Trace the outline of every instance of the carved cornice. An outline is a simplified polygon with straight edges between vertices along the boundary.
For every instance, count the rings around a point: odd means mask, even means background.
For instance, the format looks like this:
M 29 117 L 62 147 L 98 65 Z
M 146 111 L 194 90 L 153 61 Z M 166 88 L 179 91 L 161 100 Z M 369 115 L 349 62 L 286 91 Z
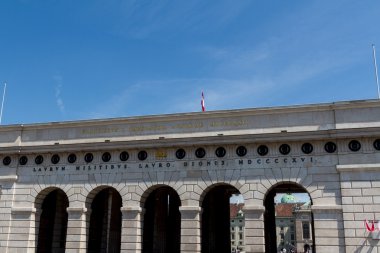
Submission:
M 349 164 L 345 165 L 336 165 L 336 168 L 338 172 L 361 172 L 376 171 L 380 171 L 380 164 Z

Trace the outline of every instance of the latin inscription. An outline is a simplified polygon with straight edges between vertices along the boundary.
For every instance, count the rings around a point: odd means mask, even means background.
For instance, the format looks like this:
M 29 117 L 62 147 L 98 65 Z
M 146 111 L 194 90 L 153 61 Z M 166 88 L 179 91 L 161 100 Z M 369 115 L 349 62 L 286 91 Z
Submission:
M 254 159 L 250 159 L 242 160 L 244 159 L 238 160 L 238 164 L 241 165 L 248 164 L 248 165 L 256 163 L 257 164 L 289 164 L 289 163 L 293 164 L 309 162 L 313 163 L 313 157 L 307 157 L 309 158 L 303 157 L 293 157 L 289 158 L 274 158 L 260 159 L 262 158 Z
M 248 169 L 263 168 L 281 166 L 300 166 L 314 163 L 315 161 L 313 157 L 273 157 L 271 158 L 241 159 L 219 160 L 204 160 L 182 161 L 159 161 L 142 163 L 130 162 L 115 164 L 93 164 L 70 166 L 71 165 L 61 166 L 54 166 L 36 167 L 32 168 L 32 172 L 40 174 L 49 173 L 64 173 L 72 171 L 81 172 L 108 172 L 126 170 L 130 169 L 135 170 L 143 170 L 147 169 L 151 170 L 160 169 L 168 169 L 175 168 L 179 169 L 200 168 L 229 168 L 244 167 Z
M 223 166 L 227 164 L 227 162 L 223 160 L 220 161 L 216 160 L 214 161 L 198 161 L 184 162 L 183 165 L 185 167 L 199 167 L 208 166 L 206 167 L 213 166 Z
M 56 167 L 38 167 L 33 168 L 33 172 L 46 172 L 61 171 L 65 171 L 66 167 L 64 166 L 59 167 L 55 166 Z
M 125 163 L 124 165 L 118 164 L 113 164 L 109 165 L 88 165 L 76 166 L 76 171 L 84 170 L 83 171 L 97 170 L 101 171 L 102 170 L 107 170 L 122 169 L 120 168 L 126 169 L 127 167 L 127 165 Z

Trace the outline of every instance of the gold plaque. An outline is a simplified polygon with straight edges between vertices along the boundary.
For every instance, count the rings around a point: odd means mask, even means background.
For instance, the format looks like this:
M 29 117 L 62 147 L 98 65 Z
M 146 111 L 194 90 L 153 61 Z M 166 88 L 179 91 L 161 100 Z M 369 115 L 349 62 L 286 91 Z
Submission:
M 167 156 L 167 154 L 165 150 L 159 150 L 155 152 L 155 157 L 158 158 L 163 159 L 161 158 L 166 158 Z

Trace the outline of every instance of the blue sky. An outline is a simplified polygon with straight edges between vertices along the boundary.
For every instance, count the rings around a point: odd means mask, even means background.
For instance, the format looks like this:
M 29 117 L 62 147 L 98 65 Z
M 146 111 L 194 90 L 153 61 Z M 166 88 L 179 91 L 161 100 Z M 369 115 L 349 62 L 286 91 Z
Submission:
M 276 106 L 377 98 L 377 94 L 371 44 L 376 44 L 380 56 L 380 0 L 305 1 L 301 0 L 283 1 L 236 0 L 148 1 L 95 0 L 87 1 L 61 0 L 1 0 L 0 5 L 0 81 L 8 81 L 2 124 L 15 124 L 174 113 L 201 111 L 200 98 L 203 89 L 206 100 L 206 110 L 216 110 Z

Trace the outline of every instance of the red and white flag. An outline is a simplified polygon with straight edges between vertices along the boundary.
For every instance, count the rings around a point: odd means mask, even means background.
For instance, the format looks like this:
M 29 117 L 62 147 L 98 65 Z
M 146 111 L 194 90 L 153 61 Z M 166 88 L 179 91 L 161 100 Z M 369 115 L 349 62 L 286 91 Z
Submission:
M 201 100 L 202 112 L 206 111 L 205 110 L 205 103 L 203 91 L 202 92 L 202 96 Z
M 369 232 L 373 232 L 375 229 L 375 225 L 373 219 L 371 224 L 370 225 L 366 219 L 365 221 L 365 226 L 367 231 Z

